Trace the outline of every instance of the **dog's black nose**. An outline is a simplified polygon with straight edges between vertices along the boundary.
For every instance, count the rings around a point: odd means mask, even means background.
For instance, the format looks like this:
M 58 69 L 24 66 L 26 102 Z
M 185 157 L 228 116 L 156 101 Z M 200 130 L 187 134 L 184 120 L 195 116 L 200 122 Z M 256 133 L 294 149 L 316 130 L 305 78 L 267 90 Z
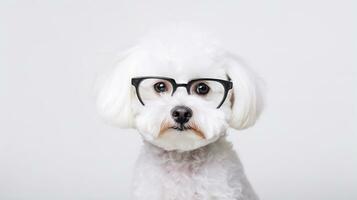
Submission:
M 175 106 L 171 111 L 172 118 L 178 123 L 183 124 L 189 121 L 189 120 L 192 116 L 192 110 L 189 108 L 185 106 Z

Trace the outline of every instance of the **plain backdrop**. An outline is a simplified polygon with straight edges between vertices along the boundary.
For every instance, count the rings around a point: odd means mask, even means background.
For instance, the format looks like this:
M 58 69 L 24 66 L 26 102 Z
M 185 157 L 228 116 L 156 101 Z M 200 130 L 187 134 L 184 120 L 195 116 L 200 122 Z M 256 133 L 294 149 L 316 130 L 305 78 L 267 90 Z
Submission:
M 356 5 L 351 1 L 308 0 L 198 1 L 82 1 L 0 0 L 0 200 L 83 199 L 128 199 L 132 168 L 142 143 L 139 135 L 133 130 L 123 130 L 108 126 L 97 116 L 92 91 L 93 84 L 97 75 L 110 68 L 117 53 L 129 47 L 149 30 L 156 26 L 177 21 L 191 22 L 212 31 L 226 47 L 240 56 L 264 78 L 267 84 L 267 107 L 259 122 L 253 128 L 240 132 L 232 131 L 229 136 L 240 156 L 250 180 L 262 200 L 357 200 L 357 185 L 356 82 L 355 78 L 356 68 Z

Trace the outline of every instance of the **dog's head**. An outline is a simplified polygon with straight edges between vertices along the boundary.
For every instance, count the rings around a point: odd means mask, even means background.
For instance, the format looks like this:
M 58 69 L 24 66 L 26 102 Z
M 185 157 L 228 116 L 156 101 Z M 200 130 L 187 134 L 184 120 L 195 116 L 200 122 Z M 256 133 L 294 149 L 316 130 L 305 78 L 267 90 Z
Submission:
M 252 72 L 245 67 L 231 54 L 223 50 L 214 42 L 201 32 L 176 29 L 172 31 L 162 30 L 150 35 L 136 46 L 121 55 L 116 67 L 103 79 L 102 86 L 99 91 L 97 104 L 100 112 L 106 119 L 123 128 L 132 127 L 137 129 L 146 141 L 167 150 L 192 150 L 215 141 L 221 136 L 225 134 L 227 128 L 244 129 L 254 124 L 262 109 L 263 101 L 259 82 Z

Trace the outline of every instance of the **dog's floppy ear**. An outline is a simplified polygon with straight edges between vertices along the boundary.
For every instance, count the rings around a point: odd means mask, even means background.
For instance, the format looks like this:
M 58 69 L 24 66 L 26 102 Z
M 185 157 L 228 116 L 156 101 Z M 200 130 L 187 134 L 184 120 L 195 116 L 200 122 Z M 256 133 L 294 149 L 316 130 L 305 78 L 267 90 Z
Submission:
M 233 90 L 231 94 L 232 109 L 232 113 L 231 118 L 229 123 L 232 128 L 239 129 L 244 129 L 249 127 L 253 125 L 258 118 L 263 108 L 264 103 L 263 100 L 263 83 L 252 70 L 249 69 L 240 62 L 238 58 L 233 55 L 228 55 L 226 62 L 226 70 L 227 74 L 231 79 L 233 83 Z
M 118 126 L 122 128 L 131 128 L 134 124 L 134 120 L 133 113 L 131 109 L 131 105 L 133 97 L 133 92 L 131 86 L 131 78 L 134 72 L 135 68 L 135 63 L 132 62 L 130 58 L 132 49 L 120 55 L 113 69 L 107 73 L 102 76 L 98 81 L 97 86 L 97 108 L 100 115 L 108 122 L 114 125 Z

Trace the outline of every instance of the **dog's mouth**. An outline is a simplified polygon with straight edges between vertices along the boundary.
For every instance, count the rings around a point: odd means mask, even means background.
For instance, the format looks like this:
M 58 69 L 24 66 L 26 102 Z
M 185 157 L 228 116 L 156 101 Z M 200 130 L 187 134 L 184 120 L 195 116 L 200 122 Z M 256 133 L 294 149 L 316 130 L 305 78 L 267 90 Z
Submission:
M 180 125 L 176 125 L 169 128 L 172 129 L 174 129 L 178 131 L 183 131 L 187 130 L 192 129 L 190 126 L 186 126 L 183 124 L 178 124 Z
M 190 131 L 202 139 L 204 139 L 206 138 L 202 131 L 199 128 L 196 124 L 192 123 L 181 124 L 177 124 L 173 125 L 173 126 L 168 123 L 164 123 L 166 122 L 162 123 L 160 130 L 159 137 L 165 134 L 166 131 L 170 129 L 174 130 L 180 133 L 186 131 Z

